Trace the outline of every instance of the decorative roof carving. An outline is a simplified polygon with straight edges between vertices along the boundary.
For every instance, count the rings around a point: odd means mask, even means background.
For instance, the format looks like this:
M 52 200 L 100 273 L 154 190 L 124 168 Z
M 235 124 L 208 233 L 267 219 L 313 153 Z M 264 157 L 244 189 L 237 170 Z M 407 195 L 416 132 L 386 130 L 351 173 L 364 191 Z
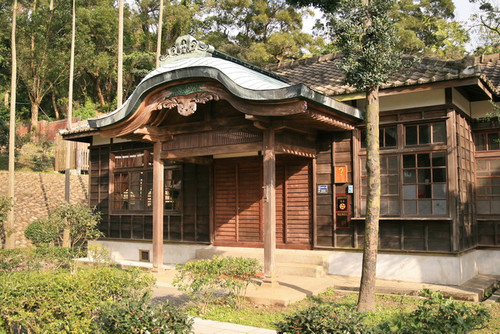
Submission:
M 180 58 L 193 57 L 203 57 L 210 56 L 215 50 L 213 46 L 197 40 L 193 37 L 189 35 L 184 35 L 177 38 L 175 42 L 175 45 L 168 49 L 166 55 L 160 57 L 160 63 L 167 63 Z
M 185 96 L 179 96 L 167 99 L 157 104 L 155 109 L 157 110 L 177 108 L 178 113 L 183 116 L 188 116 L 193 114 L 197 109 L 197 104 L 200 103 L 204 104 L 207 102 L 212 100 L 217 101 L 219 100 L 219 96 L 215 94 L 206 92 L 202 92 L 200 93 L 196 93 Z

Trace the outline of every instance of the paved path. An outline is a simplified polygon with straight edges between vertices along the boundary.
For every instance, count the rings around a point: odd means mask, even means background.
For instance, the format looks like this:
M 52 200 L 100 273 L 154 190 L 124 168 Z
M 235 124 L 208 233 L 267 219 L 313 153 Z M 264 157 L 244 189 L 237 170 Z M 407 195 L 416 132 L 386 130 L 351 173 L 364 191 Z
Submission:
M 193 328 L 195 334 L 236 334 L 240 333 L 251 334 L 276 334 L 276 331 L 272 330 L 240 325 L 230 323 L 226 323 L 203 319 L 195 318 L 195 322 Z

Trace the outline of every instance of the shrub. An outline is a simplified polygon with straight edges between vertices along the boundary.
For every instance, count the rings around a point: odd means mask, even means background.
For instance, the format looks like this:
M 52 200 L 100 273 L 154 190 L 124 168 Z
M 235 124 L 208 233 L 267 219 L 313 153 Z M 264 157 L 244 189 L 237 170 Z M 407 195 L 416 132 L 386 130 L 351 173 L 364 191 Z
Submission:
M 467 333 L 482 326 L 490 317 L 488 310 L 482 306 L 474 305 L 464 302 L 458 302 L 450 298 L 445 298 L 441 292 L 435 292 L 428 289 L 424 289 L 421 294 L 426 297 L 422 304 L 418 306 L 416 310 L 405 316 L 404 315 L 392 323 L 387 323 L 380 326 L 381 332 L 412 333 L 431 333 L 435 334 L 460 333 Z
M 74 273 L 64 272 L 42 272 L 28 271 L 0 274 L 0 325 L 7 332 L 56 333 L 94 333 L 98 329 L 97 318 L 101 309 L 115 305 L 120 301 L 134 299 L 143 294 L 152 283 L 151 277 L 142 275 L 139 271 L 126 271 L 114 268 L 80 270 Z
M 68 227 L 70 231 L 71 247 L 80 249 L 85 245 L 87 241 L 100 237 L 102 234 L 97 227 L 100 221 L 100 214 L 85 206 L 80 204 L 72 204 L 64 203 L 51 212 L 47 219 L 36 221 L 29 225 L 25 232 L 25 236 L 36 245 L 49 244 L 62 245 L 64 229 Z
M 115 305 L 109 303 L 102 311 L 98 321 L 100 330 L 105 333 L 176 333 L 180 334 L 192 332 L 193 320 L 187 316 L 184 312 L 168 303 L 152 305 L 149 295 L 145 294 L 140 299 L 136 300 L 129 299 Z
M 228 257 L 215 257 L 214 259 L 196 261 L 177 266 L 177 273 L 172 283 L 182 291 L 187 291 L 189 296 L 201 306 L 203 312 L 208 304 L 215 302 L 218 297 L 216 293 L 220 290 L 226 293 L 229 298 L 234 298 L 238 304 L 243 297 L 249 284 L 253 283 L 261 267 L 256 259 L 252 259 Z
M 36 248 L 28 248 L 8 250 L 0 250 L 0 272 L 9 272 L 31 270 L 69 268 L 72 266 L 74 257 L 77 256 L 77 252 L 70 248 L 56 247 L 44 245 Z
M 12 199 L 8 197 L 4 196 L 0 196 L 0 243 L 3 244 L 5 240 L 6 233 L 10 231 L 6 231 L 5 224 L 4 224 L 7 219 L 7 215 L 10 209 L 12 208 L 13 204 Z
M 285 316 L 284 320 L 276 324 L 278 333 L 297 334 L 312 333 L 310 334 L 319 333 L 329 334 L 342 333 L 349 333 L 353 334 L 364 333 L 371 333 L 370 329 L 362 323 L 363 315 L 357 312 L 354 307 L 342 306 L 329 303 L 315 304 L 305 309 L 292 314 Z
M 38 246 L 52 244 L 52 245 L 56 244 L 59 238 L 59 226 L 53 223 L 48 219 L 43 219 L 32 222 L 26 229 L 24 233 L 26 238 L 30 240 L 34 245 Z

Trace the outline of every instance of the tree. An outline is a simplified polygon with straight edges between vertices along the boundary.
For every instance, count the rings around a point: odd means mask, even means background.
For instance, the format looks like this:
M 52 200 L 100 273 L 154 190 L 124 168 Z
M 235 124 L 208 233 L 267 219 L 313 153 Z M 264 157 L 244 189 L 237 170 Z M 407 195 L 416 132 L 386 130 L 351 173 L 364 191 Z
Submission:
M 500 9 L 499 5 L 490 0 L 468 0 L 472 3 L 478 3 L 480 12 L 481 13 L 472 15 L 471 19 L 476 22 L 475 27 L 481 38 L 483 45 L 477 48 L 475 52 L 477 55 L 495 53 L 499 52 L 500 44 Z
M 397 48 L 405 54 L 433 56 L 455 59 L 463 58 L 465 55 L 465 45 L 470 38 L 466 30 L 462 27 L 460 23 L 453 21 L 455 7 L 452 0 L 421 0 L 417 1 L 409 0 L 398 0 L 390 11 L 390 15 L 394 20 L 399 40 Z
M 302 47 L 313 46 L 309 49 L 314 50 L 315 43 L 319 43 L 323 40 L 315 40 L 308 34 L 302 33 L 302 17 L 308 14 L 308 10 L 299 10 L 294 6 L 287 5 L 286 1 L 242 0 L 225 0 L 221 1 L 207 1 L 201 14 L 204 19 L 201 29 L 205 41 L 220 50 L 242 59 L 260 65 L 279 62 L 285 59 L 293 59 L 300 58 L 304 55 Z
M 118 3 L 118 53 L 118 58 L 117 81 L 117 108 L 120 108 L 123 102 L 123 43 L 123 22 L 124 0 L 119 0 Z
M 34 0 L 29 7 L 20 7 L 22 14 L 19 18 L 19 66 L 24 69 L 19 74 L 21 80 L 27 89 L 31 106 L 31 117 L 32 133 L 36 132 L 38 125 L 38 116 L 41 103 L 46 94 L 51 91 L 53 86 L 60 84 L 66 77 L 68 68 L 66 60 L 68 55 L 70 26 L 70 7 L 68 3 L 63 1 L 57 2 L 55 6 L 50 6 L 46 1 Z
M 14 209 L 13 205 L 15 198 L 15 157 L 14 153 L 15 149 L 15 121 L 17 82 L 17 57 L 16 38 L 17 18 L 18 2 L 15 0 L 12 8 L 11 47 L 11 62 L 12 66 L 11 77 L 11 92 L 10 109 L 9 132 L 9 145 L 8 178 L 8 194 L 9 202 L 4 201 L 1 211 L 8 210 L 7 225 L 3 227 L 5 242 L 5 248 L 15 248 L 15 242 L 12 229 L 13 230 L 15 222 Z M 0 221 L 4 221 L 1 218 Z
M 329 31 L 334 43 L 342 51 L 342 61 L 340 66 L 345 72 L 345 82 L 366 93 L 366 132 L 367 154 L 366 165 L 368 177 L 368 192 L 367 196 L 365 230 L 362 273 L 358 303 L 358 311 L 375 310 L 375 284 L 378 241 L 380 202 L 380 169 L 379 146 L 379 85 L 389 80 L 389 74 L 401 67 L 401 54 L 395 50 L 397 40 L 394 25 L 389 16 L 389 12 L 394 4 L 394 0 L 341 0 L 337 1 L 321 0 L 291 0 L 295 4 L 317 6 L 327 14 Z

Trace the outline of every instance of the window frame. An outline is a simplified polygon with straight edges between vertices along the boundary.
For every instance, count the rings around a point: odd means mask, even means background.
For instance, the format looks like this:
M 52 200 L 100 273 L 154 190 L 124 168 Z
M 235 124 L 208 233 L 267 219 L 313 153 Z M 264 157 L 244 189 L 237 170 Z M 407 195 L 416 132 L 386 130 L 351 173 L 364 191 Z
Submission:
M 490 130 L 486 131 L 474 132 L 474 148 L 476 152 L 495 152 L 500 151 L 500 130 Z M 491 134 L 497 134 L 499 142 L 497 144 L 498 148 L 491 149 L 489 148 L 490 144 L 488 137 Z M 486 149 L 478 149 L 478 136 L 484 136 L 486 137 L 484 142 L 485 148 Z
M 380 157 L 397 156 L 399 174 L 397 187 L 399 192 L 399 214 L 395 214 L 381 215 L 381 218 L 416 219 L 437 219 L 450 218 L 451 214 L 449 206 L 450 204 L 450 184 L 449 173 L 450 163 L 448 155 L 448 144 L 449 136 L 447 123 L 449 119 L 422 119 L 419 121 L 414 121 L 382 124 L 380 128 L 385 128 L 396 127 L 398 136 L 397 141 L 397 147 L 381 148 Z M 445 159 L 445 165 L 439 168 L 445 169 L 444 174 L 446 176 L 445 187 L 445 194 L 444 198 L 429 198 L 432 207 L 432 201 L 437 200 L 444 200 L 445 213 L 437 215 L 432 214 L 432 209 L 430 214 L 419 214 L 417 209 L 417 214 L 405 214 L 404 210 L 403 171 L 403 156 L 406 154 L 425 154 L 427 153 L 431 155 L 434 153 L 444 153 Z M 365 128 L 357 130 L 357 157 L 356 161 L 359 177 L 354 181 L 359 183 L 356 187 L 358 190 L 355 196 L 357 205 L 354 211 L 356 218 L 366 218 L 366 200 L 363 204 L 363 199 L 367 199 L 363 192 L 363 172 L 364 166 L 362 165 L 366 158 L 366 148 L 361 147 L 361 132 Z M 418 134 L 420 125 L 430 125 L 429 131 L 431 136 L 429 143 L 416 144 L 406 145 L 406 135 L 407 127 L 416 125 Z M 444 135 L 444 141 L 433 142 L 433 124 L 441 124 L 446 132 Z M 385 199 L 397 196 L 392 194 L 381 194 L 381 202 Z M 434 183 L 432 181 L 428 183 L 432 188 Z

